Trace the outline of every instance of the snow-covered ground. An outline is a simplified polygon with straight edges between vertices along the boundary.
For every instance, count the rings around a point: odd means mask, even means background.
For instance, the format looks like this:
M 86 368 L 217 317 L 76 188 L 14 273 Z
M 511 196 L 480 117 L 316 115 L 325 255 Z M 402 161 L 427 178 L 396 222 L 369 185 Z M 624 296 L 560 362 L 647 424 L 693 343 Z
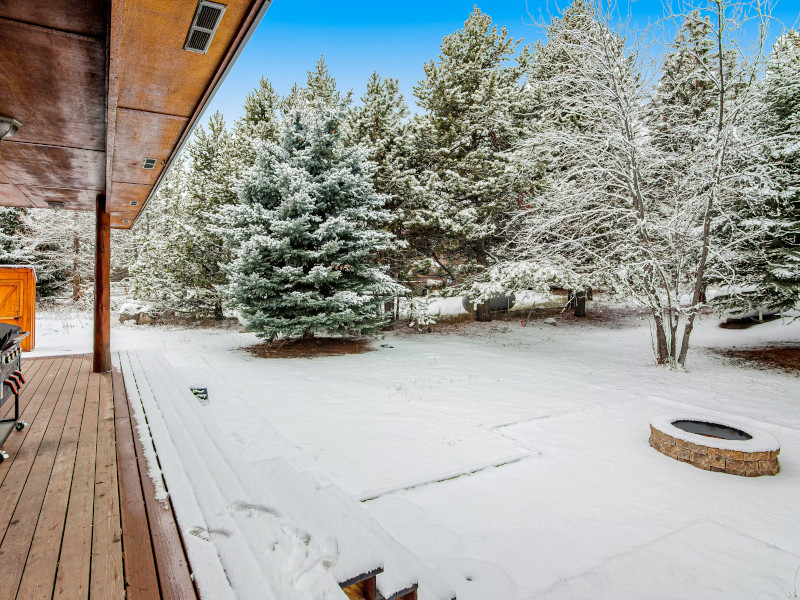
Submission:
M 587 323 L 549 326 L 537 321 L 524 328 L 513 322 L 466 325 L 428 334 L 389 334 L 373 343 L 375 351 L 363 355 L 291 360 L 258 360 L 239 348 L 257 342 L 254 336 L 230 330 L 194 330 L 128 325 L 112 328 L 113 348 L 162 352 L 187 385 L 209 387 L 210 406 L 225 405 L 241 417 L 241 428 L 220 432 L 218 443 L 235 446 L 246 463 L 265 451 L 258 423 L 268 423 L 304 452 L 312 463 L 365 506 L 385 528 L 456 588 L 461 600 L 678 598 L 698 600 L 792 598 L 800 595 L 800 377 L 739 367 L 706 350 L 710 347 L 743 347 L 779 341 L 800 341 L 800 324 L 768 323 L 746 330 L 725 330 L 708 318 L 696 330 L 689 372 L 674 372 L 654 367 L 647 321 L 611 326 Z M 685 411 L 714 411 L 736 417 L 776 436 L 782 444 L 780 475 L 752 479 L 702 471 L 663 456 L 647 445 L 651 417 Z M 37 322 L 37 355 L 91 351 L 91 322 L 85 315 L 40 313 Z

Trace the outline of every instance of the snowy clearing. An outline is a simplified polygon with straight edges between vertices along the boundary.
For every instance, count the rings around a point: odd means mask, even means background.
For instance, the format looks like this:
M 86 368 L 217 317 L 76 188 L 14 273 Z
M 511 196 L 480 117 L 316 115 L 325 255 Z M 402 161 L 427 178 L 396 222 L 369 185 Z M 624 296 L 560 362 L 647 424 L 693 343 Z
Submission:
M 800 525 L 795 504 L 800 492 L 800 376 L 746 368 L 704 350 L 800 341 L 800 325 L 776 321 L 744 330 L 720 329 L 708 318 L 698 328 L 687 374 L 654 367 L 647 321 L 615 327 L 557 322 L 556 328 L 537 321 L 524 328 L 511 321 L 464 325 L 429 334 L 391 333 L 373 343 L 375 351 L 360 355 L 288 360 L 257 359 L 240 348 L 258 341 L 252 335 L 229 330 L 183 329 L 127 325 L 113 327 L 113 350 L 159 350 L 182 378 L 181 385 L 209 388 L 206 426 L 216 444 L 240 455 L 245 465 L 273 455 L 258 432 L 274 427 L 298 449 L 306 469 L 315 469 L 359 500 L 386 529 L 457 590 L 459 599 L 614 599 L 627 598 L 758 599 L 795 597 L 800 587 Z M 665 457 L 648 446 L 649 421 L 656 416 L 717 413 L 771 434 L 781 442 L 781 473 L 775 477 L 747 478 L 703 471 Z M 36 355 L 91 351 L 91 321 L 81 315 L 39 313 Z

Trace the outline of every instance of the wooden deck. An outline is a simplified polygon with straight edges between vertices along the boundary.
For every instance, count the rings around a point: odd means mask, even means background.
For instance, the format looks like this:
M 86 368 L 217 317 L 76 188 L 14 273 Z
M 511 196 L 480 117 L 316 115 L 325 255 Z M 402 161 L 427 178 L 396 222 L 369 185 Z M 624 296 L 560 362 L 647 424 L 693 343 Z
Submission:
M 21 432 L 12 432 L 4 447 L 10 457 L 0 465 L 0 600 L 65 599 L 194 599 L 198 598 L 170 505 L 156 500 L 138 436 L 135 432 L 122 378 L 117 373 L 91 374 L 92 355 L 77 355 L 23 360 L 23 372 L 27 381 L 21 394 L 22 417 L 29 425 Z M 0 413 L 7 417 L 14 407 L 6 403 Z

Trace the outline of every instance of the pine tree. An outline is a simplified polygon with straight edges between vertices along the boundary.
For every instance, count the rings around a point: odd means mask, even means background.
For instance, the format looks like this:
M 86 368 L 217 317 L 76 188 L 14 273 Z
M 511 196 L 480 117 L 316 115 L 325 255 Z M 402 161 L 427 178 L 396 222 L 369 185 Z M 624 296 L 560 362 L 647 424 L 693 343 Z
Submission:
M 28 211 L 24 208 L 8 207 L 0 207 L 0 265 L 12 265 L 33 264 L 33 258 L 25 243 L 25 219 Z
M 423 161 L 426 205 L 416 212 L 415 221 L 428 223 L 432 240 L 442 240 L 436 245 L 439 252 L 448 254 L 438 262 L 444 267 L 445 262 L 469 264 L 482 268 L 488 265 L 493 246 L 500 236 L 503 218 L 512 202 L 507 174 L 508 154 L 523 135 L 522 77 L 528 52 L 516 53 L 518 42 L 509 36 L 505 28 L 498 29 L 488 16 L 475 7 L 462 29 L 443 39 L 439 58 L 424 65 L 425 78 L 414 88 L 418 103 L 428 113 L 419 120 L 417 129 L 418 155 Z M 477 320 L 490 320 L 488 305 L 484 303 L 475 311 Z
M 263 77 L 259 81 L 258 86 L 247 95 L 244 106 L 245 114 L 235 125 L 228 144 L 222 152 L 228 155 L 224 158 L 230 166 L 229 180 L 227 186 L 232 198 L 235 198 L 235 188 L 238 181 L 248 169 L 255 165 L 259 145 L 266 141 L 273 141 L 277 140 L 278 130 L 277 119 L 282 100 L 269 81 Z
M 757 224 L 756 231 L 750 244 L 736 253 L 734 267 L 746 283 L 737 293 L 721 297 L 716 303 L 722 308 L 738 311 L 790 311 L 800 303 L 800 141 L 800 32 L 790 31 L 783 34 L 774 45 L 764 76 L 760 83 L 760 96 L 758 104 L 750 113 L 752 120 L 751 126 L 758 131 L 764 146 L 763 159 L 772 175 L 771 188 L 763 204 L 744 203 L 739 220 L 747 224 Z
M 653 119 L 659 143 L 676 153 L 676 157 L 691 160 L 691 154 L 701 141 L 703 128 L 707 130 L 713 129 L 713 119 L 717 88 L 712 76 L 716 59 L 712 38 L 712 25 L 708 16 L 703 17 L 696 9 L 686 17 L 663 62 L 660 76 L 652 104 Z M 697 127 L 700 122 L 704 127 Z
M 177 272 L 185 267 L 179 245 L 174 243 L 178 231 L 181 226 L 183 199 L 187 174 L 184 157 L 180 156 L 167 174 L 142 215 L 137 221 L 131 233 L 138 252 L 130 268 L 133 298 L 141 301 L 154 303 L 160 308 L 184 310 L 186 291 L 176 276 Z
M 386 205 L 390 218 L 387 227 L 400 242 L 395 251 L 386 257 L 394 278 L 407 276 L 414 253 L 406 242 L 409 232 L 408 223 L 421 191 L 415 168 L 411 161 L 414 149 L 413 132 L 407 120 L 409 109 L 399 89 L 398 80 L 390 78 L 381 78 L 375 71 L 368 80 L 366 92 L 361 98 L 361 104 L 351 109 L 343 129 L 343 140 L 346 145 L 359 144 L 367 150 L 367 156 L 376 166 L 372 180 L 375 190 L 386 197 Z
M 301 97 L 311 104 L 320 105 L 336 110 L 346 111 L 352 102 L 352 90 L 344 94 L 338 89 L 335 78 L 331 76 L 323 54 L 317 62 L 313 70 L 307 72 L 306 86 L 302 87 L 295 84 L 288 95 L 283 98 L 282 104 L 284 111 L 289 112 L 295 108 Z
M 370 180 L 374 167 L 360 147 L 346 147 L 341 140 L 342 111 L 324 102 L 313 103 L 299 96 L 283 118 L 279 143 L 266 143 L 261 149 L 256 167 L 242 182 L 239 204 L 227 206 L 219 215 L 217 230 L 237 252 L 227 269 L 230 279 L 228 294 L 247 324 L 259 337 L 270 341 L 278 337 L 310 336 L 321 332 L 363 334 L 374 330 L 384 323 L 383 302 L 400 291 L 376 259 L 378 253 L 391 249 L 393 244 L 390 234 L 376 227 L 384 225 L 388 218 L 383 206 L 385 198 L 374 191 Z
M 235 194 L 231 189 L 232 171 L 231 154 L 225 150 L 230 140 L 222 115 L 216 112 L 209 120 L 207 128 L 199 127 L 187 150 L 188 160 L 184 194 L 179 195 L 179 202 L 173 222 L 173 233 L 169 241 L 171 255 L 175 256 L 179 262 L 168 266 L 174 270 L 172 277 L 177 288 L 182 291 L 181 308 L 199 316 L 209 315 L 220 320 L 223 316 L 223 295 L 219 288 L 227 283 L 227 277 L 221 266 L 230 260 L 230 253 L 219 236 L 208 228 L 208 224 L 222 206 L 235 201 Z

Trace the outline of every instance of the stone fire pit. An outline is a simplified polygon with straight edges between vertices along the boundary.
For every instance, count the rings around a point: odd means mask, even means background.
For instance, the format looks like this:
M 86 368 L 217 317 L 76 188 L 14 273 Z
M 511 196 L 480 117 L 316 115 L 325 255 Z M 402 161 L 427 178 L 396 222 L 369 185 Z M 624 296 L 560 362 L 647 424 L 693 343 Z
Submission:
M 683 414 L 653 418 L 650 423 L 650 445 L 663 454 L 701 469 L 751 477 L 766 475 L 776 475 L 780 469 L 778 458 L 780 447 L 778 440 L 771 435 L 730 419 Z

